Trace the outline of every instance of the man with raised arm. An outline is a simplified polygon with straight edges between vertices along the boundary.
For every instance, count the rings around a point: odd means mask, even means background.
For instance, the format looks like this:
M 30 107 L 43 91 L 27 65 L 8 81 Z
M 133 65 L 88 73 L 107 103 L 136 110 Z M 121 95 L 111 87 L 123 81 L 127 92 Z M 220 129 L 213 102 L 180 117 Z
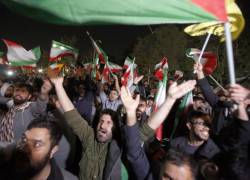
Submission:
M 136 119 L 136 109 L 139 103 L 139 96 L 136 97 L 136 99 L 133 99 L 129 91 L 123 87 L 121 89 L 121 98 L 126 110 L 127 115 L 127 119 L 126 124 L 123 129 L 126 140 L 127 157 L 130 162 L 132 166 L 137 179 L 152 179 L 150 172 L 150 166 L 147 157 L 143 148 L 141 140 L 139 134 L 139 126 Z M 189 91 L 193 89 L 196 83 L 195 81 L 188 81 L 178 86 L 175 82 L 171 85 L 168 91 L 166 100 L 165 101 L 156 112 L 153 113 L 148 122 L 150 127 L 154 128 L 158 128 L 162 122 L 166 119 L 172 107 L 176 100 L 185 94 Z
M 54 84 L 57 93 L 58 99 L 64 111 L 64 115 L 68 123 L 72 128 L 74 132 L 79 138 L 82 144 L 83 150 L 82 157 L 79 165 L 80 169 L 79 178 L 82 180 L 89 179 L 113 179 L 118 180 L 122 178 L 122 172 L 126 172 L 124 165 L 121 160 L 122 151 L 119 128 L 119 124 L 116 112 L 110 109 L 108 109 L 101 111 L 98 120 L 97 126 L 94 128 L 90 127 L 87 123 L 74 108 L 74 106 L 68 97 L 63 87 L 63 78 L 61 77 L 51 79 Z M 153 136 L 155 128 L 151 128 L 158 126 L 151 122 L 152 126 L 150 126 L 146 123 L 140 127 L 141 133 L 146 137 Z
M 10 143 L 15 142 L 20 139 L 22 135 L 25 131 L 29 123 L 34 119 L 46 112 L 46 110 L 48 99 L 48 94 L 52 87 L 51 83 L 47 80 L 45 80 L 41 88 L 39 96 L 35 102 L 30 102 L 32 95 L 32 88 L 29 84 L 21 83 L 15 85 L 14 91 L 13 98 L 0 97 L 0 102 L 5 103 L 12 104 L 7 112 L 0 121 L 0 142 L 6 142 Z

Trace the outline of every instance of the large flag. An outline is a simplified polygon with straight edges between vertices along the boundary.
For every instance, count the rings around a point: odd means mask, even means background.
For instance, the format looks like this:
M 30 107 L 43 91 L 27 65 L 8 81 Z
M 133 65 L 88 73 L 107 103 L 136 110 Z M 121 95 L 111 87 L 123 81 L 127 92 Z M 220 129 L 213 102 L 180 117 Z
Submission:
M 133 84 L 135 76 L 135 71 L 136 73 L 135 68 L 138 66 L 134 63 L 135 59 L 135 57 L 132 61 L 131 59 L 127 57 L 124 64 L 123 68 L 127 68 L 126 69 L 121 79 L 121 81 L 122 85 L 127 87 L 130 88 Z
M 28 51 L 23 47 L 15 42 L 4 39 L 3 40 L 7 47 L 8 51 L 6 56 L 10 66 L 27 66 L 36 64 L 39 60 L 41 55 L 40 47 L 37 47 L 32 49 Z
M 179 122 L 182 116 L 183 117 L 187 117 L 188 112 L 191 108 L 193 105 L 193 96 L 192 91 L 191 91 L 187 93 L 183 98 L 177 110 L 175 117 L 174 124 L 171 134 L 170 138 L 171 140 L 174 136 L 176 130 L 178 126 Z
M 161 61 L 160 63 L 156 64 L 154 69 L 155 71 L 154 75 L 158 80 L 162 80 L 163 78 L 163 76 L 164 72 L 168 70 L 168 61 L 166 57 L 164 57 Z
M 78 25 L 89 24 L 91 25 L 96 24 L 115 24 L 138 25 L 177 23 L 191 23 L 215 21 L 223 22 L 227 21 L 227 16 L 225 8 L 225 0 L 157 0 L 157 4 L 155 0 L 128 0 L 124 1 L 114 0 L 105 0 L 105 3 L 99 0 L 79 0 L 69 1 L 49 0 L 45 1 L 29 0 L 22 1 L 12 0 L 1 0 L 0 2 L 4 4 L 13 11 L 18 12 L 29 17 L 43 21 L 58 24 Z
M 163 74 L 163 78 L 162 81 L 159 81 L 157 90 L 157 94 L 156 94 L 154 102 L 154 111 L 158 111 L 157 110 L 164 102 L 166 98 L 166 94 L 167 80 L 167 70 L 165 70 Z M 156 131 L 156 138 L 160 141 L 162 140 L 163 136 L 163 124 L 161 124 L 161 125 Z
M 232 39 L 234 40 L 237 39 L 240 34 L 244 28 L 245 24 L 245 21 L 243 16 L 238 6 L 237 5 L 234 1 L 235 0 L 226 0 L 226 9 L 229 22 L 231 26 Z M 184 31 L 188 34 L 192 36 L 200 36 L 210 32 L 215 35 L 220 37 L 221 41 L 224 41 L 225 39 L 224 25 L 220 22 L 216 22 L 212 21 L 213 22 L 208 22 L 197 24 L 191 25 L 185 28 Z
M 49 61 L 51 62 L 55 62 L 61 59 L 62 58 L 67 57 L 71 57 L 76 60 L 78 56 L 78 50 L 68 45 L 53 40 L 52 42 L 52 46 L 50 52 L 50 56 Z
M 200 61 L 203 66 L 203 70 L 205 74 L 210 75 L 211 75 L 216 68 L 217 66 L 217 57 L 214 53 L 210 52 L 204 52 Z M 186 55 L 186 56 L 192 58 L 196 63 L 198 60 L 199 56 L 201 52 L 199 49 L 193 48 L 191 48 L 187 50 Z

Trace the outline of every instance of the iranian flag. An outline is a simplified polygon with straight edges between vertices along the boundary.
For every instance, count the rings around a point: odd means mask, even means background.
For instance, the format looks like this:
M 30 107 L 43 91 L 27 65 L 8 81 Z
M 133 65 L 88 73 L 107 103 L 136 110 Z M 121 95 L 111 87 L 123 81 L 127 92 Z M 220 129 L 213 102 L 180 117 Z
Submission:
M 126 69 L 126 71 L 124 73 L 122 79 L 121 77 L 121 82 L 123 86 L 125 86 L 129 88 L 132 86 L 134 80 L 135 74 L 135 68 L 138 66 L 134 63 L 135 59 L 135 58 L 132 60 L 127 57 L 126 59 L 123 67 L 127 68 Z
M 108 82 L 109 81 L 110 71 L 110 70 L 107 64 L 105 64 L 105 65 L 102 72 L 102 83 Z
M 154 102 L 154 111 L 158 111 L 157 110 L 164 102 L 166 98 L 166 94 L 167 78 L 167 70 L 165 70 L 163 74 L 163 78 L 161 82 L 160 80 L 158 84 L 157 92 Z M 162 140 L 163 136 L 163 125 L 162 123 L 158 129 L 157 127 L 156 134 L 156 138 L 160 141 Z
M 91 77 L 94 79 L 99 80 L 100 78 L 99 68 L 100 68 L 99 62 L 99 58 L 97 54 L 95 54 L 93 61 L 93 70 L 91 72 Z
M 122 67 L 116 64 L 111 62 L 107 62 L 107 65 L 112 73 L 114 73 L 118 72 L 122 70 Z
M 174 134 L 178 126 L 179 122 L 181 118 L 182 117 L 186 116 L 187 117 L 188 112 L 192 106 L 193 104 L 193 96 L 192 91 L 191 91 L 187 93 L 183 98 L 177 110 L 175 117 L 173 129 L 171 133 L 170 139 L 172 139 L 174 136 Z
M 168 70 L 168 59 L 165 57 L 164 56 L 160 63 L 156 64 L 154 69 L 155 71 L 154 75 L 158 80 L 162 80 L 163 78 L 164 71 Z
M 78 50 L 68 45 L 53 40 L 52 42 L 52 46 L 51 48 L 49 61 L 51 62 L 55 62 L 59 60 L 64 57 L 71 57 L 76 60 L 78 56 Z
M 88 63 L 84 63 L 83 66 L 84 69 L 91 70 L 93 67 L 93 63 L 91 62 L 86 62 Z
M 7 47 L 8 51 L 6 56 L 10 66 L 33 66 L 39 61 L 41 54 L 40 47 L 37 47 L 32 49 L 28 51 L 23 47 L 15 42 L 4 39 L 3 40 Z
M 107 55 L 103 50 L 95 41 L 89 33 L 88 31 L 87 34 L 89 37 L 91 41 L 95 51 L 97 54 L 99 59 L 102 64 L 106 64 L 107 60 L 108 62 L 108 57 Z

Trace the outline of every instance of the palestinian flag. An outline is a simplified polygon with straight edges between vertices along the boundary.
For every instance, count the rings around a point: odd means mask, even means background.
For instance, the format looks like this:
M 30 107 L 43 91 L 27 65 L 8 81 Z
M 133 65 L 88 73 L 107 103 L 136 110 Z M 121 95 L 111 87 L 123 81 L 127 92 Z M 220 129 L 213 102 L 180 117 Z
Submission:
M 164 71 L 168 70 L 168 61 L 166 57 L 164 57 L 161 61 L 161 62 L 155 65 L 155 71 L 154 75 L 158 80 L 162 80 L 163 79 L 163 75 Z
M 50 55 L 49 62 L 55 62 L 59 60 L 61 60 L 61 58 L 67 57 L 71 57 L 76 60 L 78 56 L 78 50 L 70 46 L 53 40 L 52 42 L 52 46 L 50 51 Z
M 203 70 L 205 74 L 209 75 L 212 74 L 215 69 L 216 69 L 217 65 L 217 57 L 214 53 L 210 52 L 204 52 L 200 61 L 200 62 L 203 66 Z M 199 58 L 200 54 L 201 51 L 199 49 L 191 48 L 187 50 L 186 55 L 188 57 L 192 58 L 196 63 Z
M 141 1 L 129 0 L 123 1 L 111 0 L 107 0 L 101 5 L 99 0 L 75 0 L 73 4 L 68 1 L 61 1 L 55 0 L 43 1 L 27 0 L 23 1 L 11 0 L 1 0 L 2 3 L 13 11 L 38 20 L 63 25 L 85 25 L 87 24 L 92 25 L 101 24 L 105 25 L 110 24 L 143 25 L 153 24 L 180 23 L 193 23 L 217 21 L 222 22 L 227 22 L 227 16 L 225 6 L 225 0 L 156 0 L 147 0 Z
M 237 39 L 244 28 L 245 24 L 245 21 L 243 16 L 239 8 L 235 2 L 233 1 L 235 0 L 225 0 L 226 4 L 226 10 L 229 22 L 233 40 Z M 221 42 L 225 40 L 225 37 L 224 26 L 222 23 L 213 21 L 211 22 L 206 22 L 198 24 L 191 25 L 185 28 L 184 31 L 185 32 L 190 35 L 193 36 L 201 36 L 211 32 L 212 34 L 220 37 L 220 40 Z
M 164 102 L 166 98 L 166 94 L 167 80 L 167 71 L 164 71 L 163 77 L 162 81 L 159 81 L 157 91 L 157 93 L 155 97 L 154 104 L 154 111 L 158 111 L 157 110 Z M 162 140 L 163 136 L 163 123 L 156 131 L 156 138 L 160 141 Z
M 187 117 L 187 115 L 193 104 L 193 96 L 192 91 L 191 91 L 187 93 L 183 98 L 177 110 L 174 122 L 174 124 L 172 132 L 170 138 L 171 139 L 173 138 L 176 130 L 178 126 L 179 122 L 182 116 L 183 117 Z
M 40 47 L 37 47 L 32 49 L 28 51 L 23 47 L 15 42 L 3 39 L 3 40 L 7 47 L 8 51 L 6 56 L 10 66 L 27 66 L 36 64 L 39 60 L 41 55 Z

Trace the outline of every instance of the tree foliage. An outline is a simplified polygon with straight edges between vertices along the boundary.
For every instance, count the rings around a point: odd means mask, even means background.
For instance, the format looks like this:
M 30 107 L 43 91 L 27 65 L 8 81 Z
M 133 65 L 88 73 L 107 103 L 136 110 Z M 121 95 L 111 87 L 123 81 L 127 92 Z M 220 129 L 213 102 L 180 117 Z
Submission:
M 184 33 L 183 30 L 185 26 L 181 25 L 168 25 L 166 26 L 162 26 L 158 28 L 151 34 L 143 38 L 138 39 L 137 43 L 134 47 L 132 55 L 136 58 L 136 62 L 142 70 L 142 73 L 146 74 L 150 68 L 151 73 L 155 64 L 157 64 L 164 56 L 168 58 L 169 68 L 170 72 L 173 72 L 175 70 L 180 70 L 184 72 L 185 77 L 189 78 L 193 76 L 193 67 L 192 69 L 194 63 L 191 59 L 186 57 L 186 50 L 189 48 L 196 48 L 201 49 L 205 41 L 206 36 L 195 37 L 191 37 Z M 236 77 L 245 77 L 250 74 L 250 62 L 248 57 L 250 50 L 250 41 L 249 43 L 250 35 L 249 31 L 241 35 L 239 39 L 235 41 L 233 45 L 234 51 L 235 61 Z M 212 36 L 206 48 L 206 51 L 211 51 L 217 55 L 218 59 L 218 65 L 216 69 L 213 74 L 214 78 L 224 85 L 228 83 L 228 79 L 227 59 L 225 43 L 220 43 L 218 37 Z M 249 85 L 249 81 L 247 84 Z

